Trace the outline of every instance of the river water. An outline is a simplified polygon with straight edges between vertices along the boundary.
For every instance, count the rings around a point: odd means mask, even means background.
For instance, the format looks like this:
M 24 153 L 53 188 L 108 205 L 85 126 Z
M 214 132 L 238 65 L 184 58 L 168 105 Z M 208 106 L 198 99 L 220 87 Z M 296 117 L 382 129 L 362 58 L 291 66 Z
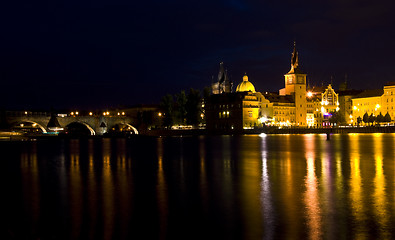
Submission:
M 268 135 L 169 137 L 164 138 L 138 137 L 130 139 L 67 139 L 41 140 L 33 142 L 0 142 L 1 169 L 3 190 L 2 218 L 6 230 L 1 239 L 395 239 L 395 134 L 364 134 L 332 135 L 330 141 L 326 141 L 326 135 L 307 134 L 303 135 Z

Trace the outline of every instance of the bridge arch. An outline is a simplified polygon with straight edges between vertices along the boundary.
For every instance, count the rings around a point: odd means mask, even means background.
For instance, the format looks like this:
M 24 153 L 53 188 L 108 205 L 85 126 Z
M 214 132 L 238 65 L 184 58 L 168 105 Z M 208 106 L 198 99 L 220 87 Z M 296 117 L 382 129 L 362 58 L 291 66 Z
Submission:
M 118 129 L 119 132 L 127 132 L 129 131 L 134 133 L 132 134 L 139 134 L 138 130 L 133 126 L 131 124 L 127 123 L 117 122 L 119 123 L 115 123 L 112 128 L 109 129 L 113 131 L 116 129 Z M 124 127 L 125 125 L 126 127 L 126 128 Z
M 86 127 L 86 128 L 89 132 L 91 136 L 96 135 L 96 133 L 94 129 L 87 123 L 82 121 L 76 121 L 69 123 L 66 127 L 68 132 L 70 133 L 69 131 L 71 130 L 71 133 L 76 132 L 78 132 L 79 131 L 75 131 L 75 129 L 79 126 L 77 125 L 81 125 L 85 127 Z M 81 134 L 83 132 L 79 132 Z
M 135 135 L 136 133 L 136 135 L 139 134 L 137 129 L 131 125 L 129 124 L 124 124 L 126 125 L 132 129 Z
M 21 126 L 21 124 L 27 123 L 31 123 L 33 127 L 36 127 L 40 129 L 43 133 L 47 133 L 47 131 L 44 126 L 43 126 L 39 123 L 35 121 L 23 119 L 20 119 L 22 120 L 13 123 L 12 126 L 13 129 L 18 128 L 17 126 Z

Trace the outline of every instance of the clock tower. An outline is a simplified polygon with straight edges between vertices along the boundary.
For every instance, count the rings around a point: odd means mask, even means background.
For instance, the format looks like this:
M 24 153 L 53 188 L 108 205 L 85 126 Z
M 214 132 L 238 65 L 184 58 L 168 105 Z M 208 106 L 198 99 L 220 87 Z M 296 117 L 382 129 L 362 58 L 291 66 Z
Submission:
M 307 107 L 306 94 L 306 74 L 303 73 L 299 67 L 298 53 L 296 50 L 296 44 L 294 41 L 294 47 L 291 60 L 291 68 L 289 72 L 285 76 L 285 95 L 292 95 L 294 99 L 295 105 L 295 126 L 306 126 Z

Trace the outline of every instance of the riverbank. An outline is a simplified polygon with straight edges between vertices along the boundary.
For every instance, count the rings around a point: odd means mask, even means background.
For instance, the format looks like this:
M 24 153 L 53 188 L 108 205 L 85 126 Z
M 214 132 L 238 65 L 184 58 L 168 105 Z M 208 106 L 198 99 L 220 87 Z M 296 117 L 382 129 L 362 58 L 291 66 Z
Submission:
M 154 130 L 148 131 L 143 135 L 152 136 L 177 136 L 200 135 L 229 135 L 252 134 L 259 134 L 263 133 L 268 134 L 323 134 L 330 133 L 337 134 L 360 133 L 395 133 L 395 126 L 369 126 L 367 127 L 345 127 L 323 128 L 286 128 L 270 127 L 250 129 L 236 130 L 219 130 L 211 131 L 204 129 L 175 130 Z
M 183 136 L 215 135 L 234 135 L 257 134 L 265 133 L 266 134 L 328 134 L 326 133 L 335 134 L 364 133 L 395 133 L 395 126 L 369 126 L 367 127 L 346 127 L 324 128 L 283 128 L 271 127 L 237 130 L 222 130 L 210 131 L 206 129 L 192 129 L 174 130 L 160 129 L 145 131 L 138 135 L 113 134 L 89 136 L 67 135 L 39 134 L 30 135 L 25 133 L 8 131 L 0 131 L 0 141 L 25 141 L 43 139 L 68 138 L 122 138 L 145 137 L 160 137 Z

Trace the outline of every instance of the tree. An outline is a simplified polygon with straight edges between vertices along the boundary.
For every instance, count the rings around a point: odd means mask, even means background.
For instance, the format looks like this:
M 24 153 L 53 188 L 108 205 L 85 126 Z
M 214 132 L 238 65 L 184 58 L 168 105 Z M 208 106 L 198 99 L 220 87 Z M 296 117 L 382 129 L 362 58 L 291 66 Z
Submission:
M 376 118 L 376 122 L 380 123 L 383 122 L 384 122 L 384 117 L 381 112 L 380 113 Z
M 359 126 L 362 121 L 362 118 L 359 116 L 357 119 L 357 125 Z
M 172 126 L 174 121 L 173 120 L 173 105 L 174 107 L 173 96 L 170 94 L 166 94 L 161 100 L 161 101 L 160 105 L 164 112 L 163 115 L 163 125 L 168 128 Z
M 376 120 L 376 118 L 373 114 L 373 112 L 369 117 L 369 121 L 371 124 L 372 126 L 373 124 Z
M 183 90 L 178 94 L 176 96 L 176 109 L 174 110 L 175 122 L 176 123 L 182 125 L 184 125 L 186 121 L 186 112 L 187 114 L 186 108 L 187 98 L 184 90 Z
M 391 117 L 388 112 L 387 112 L 385 116 L 384 117 L 384 121 L 387 122 L 391 122 Z
M 346 120 L 343 112 L 341 110 L 335 113 L 336 117 L 336 123 L 340 125 L 344 125 L 346 122 Z
M 363 116 L 363 122 L 366 124 L 370 123 L 369 122 L 369 116 L 367 112 L 365 112 L 365 114 Z
M 196 90 L 191 88 L 187 96 L 186 111 L 186 116 L 187 124 L 194 125 L 200 124 L 199 123 L 201 118 L 200 115 L 202 113 L 201 104 L 201 99 L 202 101 L 201 95 L 199 90 Z
M 344 114 L 340 111 L 332 113 L 332 117 L 329 118 L 329 122 L 333 124 L 334 123 L 338 124 L 336 125 L 341 125 L 345 124 L 346 121 L 345 120 Z
M 209 87 L 205 87 L 203 91 L 203 97 L 205 101 L 207 101 L 209 97 L 211 92 L 211 88 Z

